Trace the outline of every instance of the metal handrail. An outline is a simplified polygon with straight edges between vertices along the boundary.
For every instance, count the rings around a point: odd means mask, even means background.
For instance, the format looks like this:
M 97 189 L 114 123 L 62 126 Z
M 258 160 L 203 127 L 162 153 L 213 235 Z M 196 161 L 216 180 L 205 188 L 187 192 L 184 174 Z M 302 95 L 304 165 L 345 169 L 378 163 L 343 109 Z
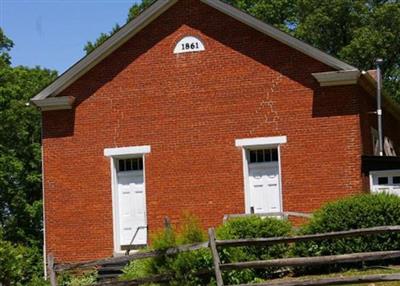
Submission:
M 137 228 L 128 246 L 128 250 L 127 248 L 125 255 L 129 255 L 131 248 L 130 250 L 130 246 L 132 246 L 135 239 L 139 231 L 139 230 L 143 229 L 147 229 L 148 228 L 147 225 L 145 226 L 141 226 L 137 227 Z

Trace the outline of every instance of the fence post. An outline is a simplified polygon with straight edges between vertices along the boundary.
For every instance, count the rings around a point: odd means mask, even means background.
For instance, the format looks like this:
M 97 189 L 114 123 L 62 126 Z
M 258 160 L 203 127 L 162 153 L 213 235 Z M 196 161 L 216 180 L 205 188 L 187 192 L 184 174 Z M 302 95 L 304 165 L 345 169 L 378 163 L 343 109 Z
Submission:
M 210 228 L 208 231 L 209 239 L 209 246 L 211 250 L 215 272 L 216 282 L 217 282 L 217 286 L 224 286 L 222 275 L 220 268 L 220 259 L 216 245 L 216 237 L 214 228 Z
M 47 262 L 48 274 L 51 286 L 57 286 L 57 280 L 56 273 L 54 269 L 54 257 L 52 253 L 49 253 L 48 255 Z

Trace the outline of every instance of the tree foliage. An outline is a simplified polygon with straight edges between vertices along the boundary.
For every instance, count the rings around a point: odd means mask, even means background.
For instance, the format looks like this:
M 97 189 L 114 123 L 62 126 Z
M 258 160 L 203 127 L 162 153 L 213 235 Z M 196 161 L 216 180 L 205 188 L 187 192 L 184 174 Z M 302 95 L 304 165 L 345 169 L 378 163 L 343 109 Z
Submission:
M 259 19 L 291 34 L 298 38 L 303 40 L 320 49 L 363 70 L 374 69 L 376 58 L 384 58 L 383 70 L 385 76 L 384 80 L 385 88 L 400 103 L 400 56 L 398 52 L 400 48 L 400 2 L 395 0 L 267 0 L 223 0 L 226 2 L 254 16 Z M 155 0 L 144 0 L 139 4 L 134 4 L 129 11 L 127 22 L 132 20 Z M 102 34 L 94 43 L 90 42 L 85 46 L 86 52 L 90 52 L 101 44 L 110 36 L 120 29 L 117 25 L 110 33 Z
M 43 269 L 42 258 L 39 251 L 34 247 L 29 248 L 21 245 L 17 245 L 1 239 L 0 236 L 0 285 L 9 286 L 34 286 L 47 285 L 42 278 Z
M 389 93 L 400 102 L 400 56 L 399 52 L 400 48 L 400 2 L 389 0 L 298 0 L 297 26 L 294 32 L 295 36 L 308 42 L 314 46 L 335 56 L 363 70 L 374 69 L 376 58 L 384 58 L 383 70 L 385 77 L 384 85 Z
M 224 0 L 229 4 L 233 5 L 239 9 L 244 11 L 265 22 L 275 26 L 289 33 L 295 26 L 296 20 L 296 14 L 297 0 L 271 0 L 267 1 L 263 0 Z
M 117 23 L 109 33 L 101 33 L 99 37 L 97 38 L 95 42 L 88 41 L 84 48 L 85 52 L 88 54 L 94 50 L 102 44 L 111 36 L 118 31 L 119 31 L 120 27 Z
M 117 24 L 116 24 L 110 32 L 106 33 L 101 33 L 99 37 L 93 42 L 89 41 L 85 46 L 84 49 L 87 54 L 91 52 L 106 41 L 107 39 L 118 31 L 119 31 L 121 27 Z M 155 0 L 142 0 L 139 4 L 135 3 L 129 10 L 128 14 L 127 23 L 135 18 L 144 10 L 151 5 L 154 1 Z
M 12 47 L 12 41 L 8 39 L 0 28 L 0 131 L 0 227 L 3 231 L 4 239 L 22 243 L 26 245 L 41 246 L 42 213 L 41 168 L 41 161 L 40 114 L 35 107 L 27 106 L 29 99 L 53 80 L 57 74 L 53 71 L 39 68 L 11 67 L 11 59 L 8 52 Z
M 6 36 L 0 26 L 0 68 L 10 64 L 10 56 L 8 53 L 11 49 L 13 46 L 13 42 L 8 38 Z

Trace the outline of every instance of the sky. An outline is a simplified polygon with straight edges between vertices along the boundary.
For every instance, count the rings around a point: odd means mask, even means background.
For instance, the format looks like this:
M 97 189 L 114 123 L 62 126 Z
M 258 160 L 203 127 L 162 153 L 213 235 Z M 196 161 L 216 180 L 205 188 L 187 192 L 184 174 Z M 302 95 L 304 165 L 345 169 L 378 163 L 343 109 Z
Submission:
M 67 69 L 86 54 L 83 49 L 88 40 L 93 41 L 103 32 L 109 32 L 116 23 L 121 25 L 125 23 L 129 9 L 132 5 L 141 0 L 0 0 L 0 25 L 8 38 L 14 42 L 14 46 L 11 52 L 13 66 L 22 65 L 31 67 L 38 66 L 56 70 L 61 73 Z

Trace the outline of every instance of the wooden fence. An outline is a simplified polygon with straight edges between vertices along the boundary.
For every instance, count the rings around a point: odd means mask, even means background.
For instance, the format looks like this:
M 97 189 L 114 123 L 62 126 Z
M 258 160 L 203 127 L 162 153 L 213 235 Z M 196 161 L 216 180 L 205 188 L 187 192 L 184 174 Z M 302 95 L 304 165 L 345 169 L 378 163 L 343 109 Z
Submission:
M 97 269 L 105 265 L 118 265 L 122 263 L 128 263 L 132 261 L 150 258 L 175 255 L 184 252 L 194 251 L 199 249 L 208 248 L 209 242 L 201 242 L 203 243 L 189 244 L 167 249 L 163 251 L 153 250 L 154 251 L 138 252 L 125 256 L 109 258 L 77 263 L 55 264 L 53 254 L 48 254 L 48 261 L 47 265 L 48 271 L 48 276 L 51 286 L 57 286 L 57 275 L 67 271 L 85 270 L 92 269 Z M 103 282 L 96 284 L 97 286 L 104 285 L 122 286 L 123 285 L 141 285 L 149 283 L 167 282 L 173 279 L 173 273 L 169 274 L 163 274 L 127 281 L 115 281 Z M 199 271 L 198 275 L 213 274 L 207 269 Z
M 230 214 L 224 215 L 223 219 L 223 223 L 228 220 L 233 218 L 237 218 L 250 216 L 271 217 L 279 217 L 287 219 L 287 218 L 294 217 L 306 219 L 310 219 L 312 217 L 312 213 L 297 212 L 289 211 L 287 212 L 276 212 L 260 213 L 256 213 L 252 212 L 249 214 Z
M 400 233 L 400 226 L 383 226 L 371 228 L 326 233 L 287 237 L 255 238 L 249 239 L 223 240 L 216 240 L 215 231 L 212 227 L 208 232 L 209 242 L 180 246 L 162 251 L 152 251 L 136 253 L 126 256 L 99 260 L 72 264 L 60 264 L 54 263 L 54 257 L 50 254 L 48 258 L 48 267 L 49 279 L 52 286 L 57 286 L 57 275 L 65 271 L 80 269 L 80 270 L 100 267 L 106 265 L 123 263 L 146 258 L 174 255 L 184 252 L 192 251 L 204 248 L 210 248 L 213 260 L 214 273 L 218 286 L 224 286 L 222 271 L 252 268 L 307 266 L 373 261 L 400 258 L 400 250 L 357 253 L 325 256 L 285 258 L 266 260 L 229 263 L 221 263 L 219 253 L 219 249 L 226 247 L 255 246 L 269 246 L 277 244 L 284 244 L 309 241 L 318 241 L 328 239 L 338 239 L 359 236 L 366 236 L 379 234 L 396 233 Z M 285 286 L 328 285 L 368 283 L 386 281 L 400 281 L 400 272 L 395 274 L 389 274 L 369 275 L 342 277 L 332 277 L 328 278 L 307 280 L 301 279 L 293 279 L 282 281 L 269 281 L 264 283 L 252 284 L 244 284 L 239 286 L 262 286 L 266 285 Z M 98 286 L 103 285 L 123 286 L 132 285 L 141 285 L 149 283 L 167 282 L 173 280 L 173 273 L 169 273 L 128 281 L 112 281 L 99 283 Z M 209 275 L 213 273 L 209 270 L 205 269 L 198 272 L 197 275 Z

